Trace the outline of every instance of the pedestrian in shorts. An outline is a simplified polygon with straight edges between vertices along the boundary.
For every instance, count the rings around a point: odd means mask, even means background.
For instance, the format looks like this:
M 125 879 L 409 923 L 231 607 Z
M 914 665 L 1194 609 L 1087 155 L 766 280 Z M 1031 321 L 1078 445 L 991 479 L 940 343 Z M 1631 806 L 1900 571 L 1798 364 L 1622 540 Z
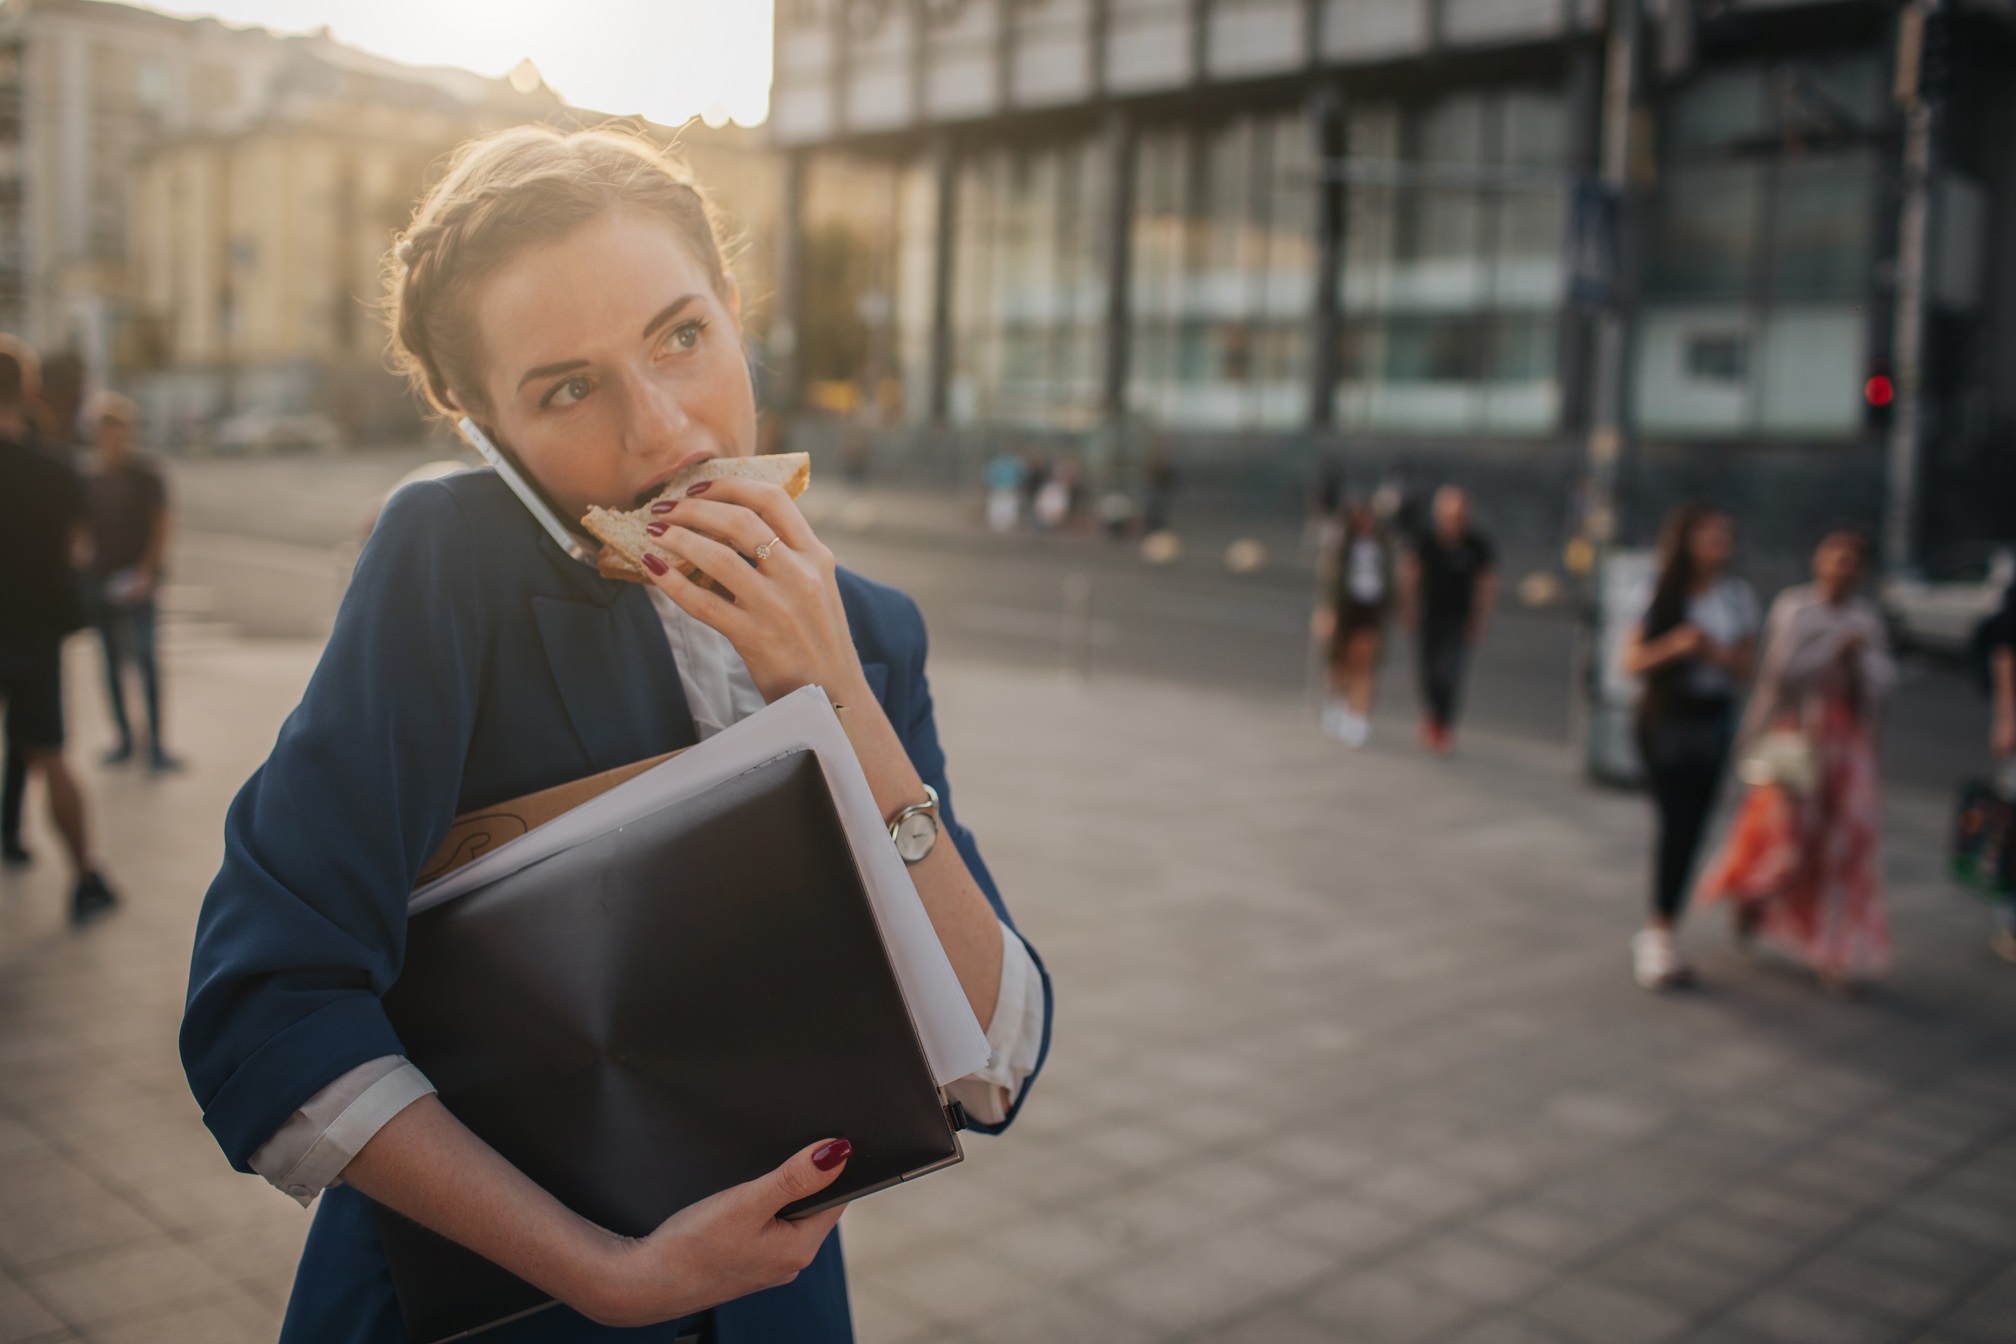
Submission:
M 81 923 L 111 911 L 117 900 L 91 858 L 82 794 L 64 756 L 61 653 L 63 639 L 84 624 L 72 555 L 84 522 L 84 504 L 74 475 L 27 445 L 26 401 L 34 385 L 34 369 L 24 354 L 0 352 L 0 573 L 7 577 L 0 585 L 0 698 L 4 698 L 6 737 L 24 752 L 30 776 L 44 781 L 53 819 L 70 856 L 74 880 L 70 915 Z

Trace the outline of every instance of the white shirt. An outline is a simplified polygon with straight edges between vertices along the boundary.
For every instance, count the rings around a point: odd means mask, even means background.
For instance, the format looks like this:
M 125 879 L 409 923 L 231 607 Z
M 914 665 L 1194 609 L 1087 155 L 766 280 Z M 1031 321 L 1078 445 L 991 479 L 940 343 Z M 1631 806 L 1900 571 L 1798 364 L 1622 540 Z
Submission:
M 413 1102 L 437 1090 L 419 1069 L 401 1056 L 384 1056 L 357 1066 L 322 1089 L 287 1120 L 250 1158 L 251 1168 L 305 1207 L 325 1188 L 338 1183 L 342 1171 L 379 1129 Z M 1043 1036 L 1046 1007 L 1039 974 L 1025 944 L 1004 923 L 1000 987 L 986 1035 L 991 1050 L 988 1066 L 945 1089 L 977 1122 L 1000 1123 L 1034 1069 Z M 648 590 L 667 637 L 699 737 L 704 740 L 763 707 L 765 702 L 739 655 L 725 636 L 685 613 L 654 586 Z
M 1760 622 L 1760 606 L 1748 582 L 1725 573 L 1706 590 L 1690 599 L 1687 610 L 1687 622 L 1699 629 L 1719 649 L 1729 649 L 1755 638 Z M 1688 692 L 1706 698 L 1736 695 L 1742 687 L 1727 669 L 1698 659 L 1691 660 L 1686 672 Z

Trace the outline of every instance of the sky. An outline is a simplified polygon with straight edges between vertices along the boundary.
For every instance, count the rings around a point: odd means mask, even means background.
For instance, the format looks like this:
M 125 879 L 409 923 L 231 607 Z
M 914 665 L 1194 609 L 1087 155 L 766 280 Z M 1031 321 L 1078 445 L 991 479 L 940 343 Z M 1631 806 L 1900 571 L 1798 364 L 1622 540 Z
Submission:
M 339 41 L 410 64 L 455 66 L 500 77 L 529 57 L 551 87 L 570 103 L 614 115 L 639 115 L 674 126 L 700 114 L 716 125 L 728 119 L 753 126 L 767 115 L 771 67 L 771 0 L 428 0 L 172 0 L 146 7 L 184 17 L 209 15 L 236 25 L 258 25 L 285 32 L 305 32 L 327 25 Z

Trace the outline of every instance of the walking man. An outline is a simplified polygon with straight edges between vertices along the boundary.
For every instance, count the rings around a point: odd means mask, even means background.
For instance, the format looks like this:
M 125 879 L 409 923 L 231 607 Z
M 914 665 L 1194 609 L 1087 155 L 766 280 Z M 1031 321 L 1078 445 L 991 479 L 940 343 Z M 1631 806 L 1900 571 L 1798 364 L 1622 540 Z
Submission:
M 178 769 L 181 763 L 164 749 L 156 639 L 156 596 L 167 544 L 169 521 L 165 483 L 157 467 L 134 450 L 136 409 L 129 399 L 106 391 L 92 400 L 98 454 L 87 483 L 92 549 L 92 574 L 98 628 L 103 646 L 109 706 L 120 740 L 105 758 L 106 764 L 120 764 L 133 757 L 134 741 L 124 695 L 124 671 L 129 664 L 137 669 L 145 704 L 150 768 L 158 773 Z
M 24 752 L 30 775 L 45 781 L 51 814 L 69 852 L 74 878 L 71 915 L 79 924 L 110 911 L 117 899 L 99 874 L 89 852 L 82 795 L 63 755 L 61 640 L 84 623 L 71 554 L 85 518 L 76 478 L 55 462 L 27 447 L 24 403 L 33 372 L 16 354 L 0 352 L 0 575 L 0 698 L 4 698 L 6 737 Z
M 1491 543 L 1472 525 L 1469 496 L 1461 488 L 1447 484 L 1434 495 L 1430 527 L 1417 541 L 1402 571 L 1403 617 L 1418 636 L 1418 665 L 1425 709 L 1422 734 L 1429 750 L 1445 755 L 1453 748 L 1453 732 L 1469 650 L 1480 637 L 1493 609 L 1496 586 L 1495 558 Z

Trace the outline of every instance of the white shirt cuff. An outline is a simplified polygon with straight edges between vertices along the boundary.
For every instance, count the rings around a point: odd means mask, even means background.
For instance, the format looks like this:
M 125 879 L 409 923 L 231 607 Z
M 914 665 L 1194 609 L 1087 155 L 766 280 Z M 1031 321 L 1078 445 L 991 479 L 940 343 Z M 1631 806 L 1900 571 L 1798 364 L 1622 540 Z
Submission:
M 1001 974 L 995 1009 L 986 1032 L 991 1056 L 985 1068 L 947 1085 L 946 1092 L 975 1120 L 987 1124 L 1001 1124 L 1036 1065 L 1042 1044 L 1046 1005 L 1040 976 L 1025 943 L 1004 922 Z
M 359 1065 L 330 1083 L 295 1112 L 250 1158 L 252 1169 L 306 1208 L 323 1189 L 338 1183 L 342 1171 L 380 1129 L 413 1102 L 437 1090 L 424 1074 L 402 1056 L 384 1056 Z

